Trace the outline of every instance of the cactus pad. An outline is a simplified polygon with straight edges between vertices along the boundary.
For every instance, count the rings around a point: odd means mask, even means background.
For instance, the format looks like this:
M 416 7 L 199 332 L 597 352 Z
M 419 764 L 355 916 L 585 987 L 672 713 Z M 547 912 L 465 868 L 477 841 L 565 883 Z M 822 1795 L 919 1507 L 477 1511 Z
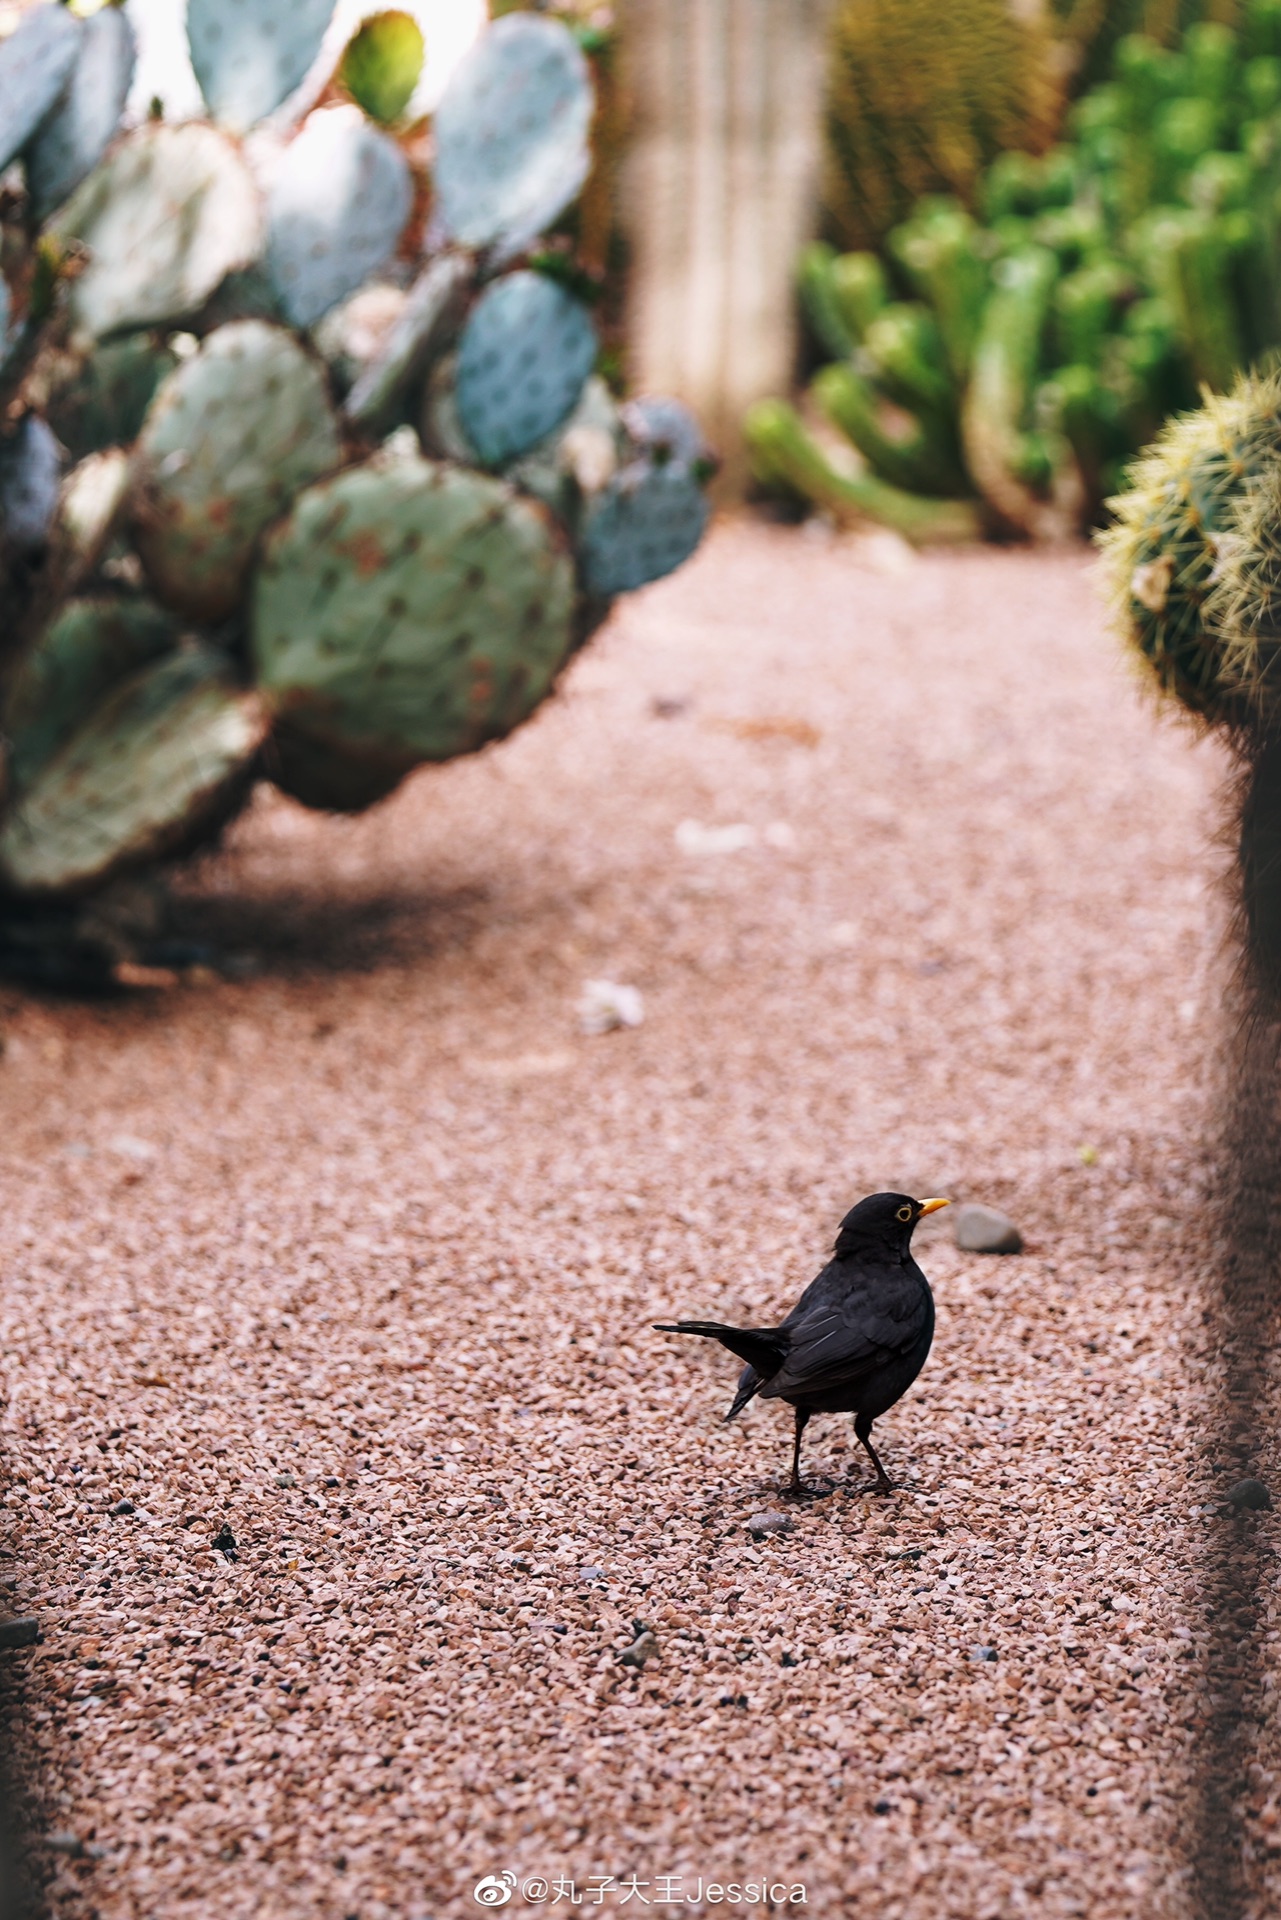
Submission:
M 471 751 L 519 726 L 546 694 L 571 645 L 572 569 L 548 514 L 494 479 L 403 455 L 351 469 L 308 490 L 266 541 L 253 589 L 251 643 L 256 678 L 275 717 L 283 786 L 310 804 L 339 808 L 363 805 L 389 791 L 414 765 Z
M 344 409 L 348 418 L 364 429 L 390 424 L 405 395 L 455 332 L 473 272 L 471 260 L 461 252 L 445 252 L 431 261 L 419 275 L 384 338 L 352 385 Z
M 711 462 L 713 458 L 697 419 L 685 402 L 670 397 L 642 395 L 626 403 L 621 410 L 622 422 L 630 440 L 655 466 L 673 462 L 692 468 Z
M 157 387 L 177 363 L 175 355 L 150 334 L 134 334 L 98 345 L 88 356 L 71 358 L 64 367 L 55 369 L 45 411 L 50 425 L 74 460 L 108 447 L 129 445 L 136 439 Z
M 193 121 L 173 126 L 150 124 L 129 135 L 87 179 L 53 225 L 60 240 L 79 240 L 91 255 L 87 266 L 71 287 L 69 306 L 75 327 L 96 336 L 173 320 L 196 311 L 230 271 L 248 264 L 258 251 L 261 236 L 257 194 L 251 174 L 231 140 L 210 126 Z
M 97 887 L 120 871 L 184 850 L 228 809 L 248 779 L 266 728 L 259 701 L 235 688 L 226 657 L 209 647 L 192 647 L 155 662 L 124 683 L 45 766 L 6 816 L 0 832 L 0 884 L 26 894 L 69 893 Z
M 24 14 L 13 33 L 0 44 L 0 170 L 5 169 L 25 145 L 53 107 L 69 77 L 75 60 L 83 24 L 63 7 L 48 4 L 34 7 Z
M 167 604 L 202 623 L 215 623 L 233 612 L 240 599 L 256 542 L 264 527 L 284 511 L 296 493 L 338 464 L 342 451 L 322 369 L 284 330 L 253 320 L 226 325 L 208 337 L 198 352 L 169 375 L 150 410 L 138 444 L 131 506 L 138 551 L 156 594 Z
M 10 771 L 14 789 L 20 793 L 59 748 L 89 719 L 106 694 L 149 662 L 172 650 L 176 637 L 174 620 L 151 602 L 106 596 L 68 602 L 19 667 L 4 714 L 4 730 L 10 740 Z
M 435 113 L 435 188 L 448 231 L 463 244 L 486 248 L 500 242 L 505 253 L 516 253 L 570 204 L 583 186 L 590 166 L 589 132 L 593 110 L 593 92 L 587 63 L 570 30 L 559 21 L 518 12 L 497 20 L 457 68 Z
M 401 10 L 378 12 L 365 19 L 348 44 L 341 61 L 338 76 L 340 84 L 371 118 L 386 126 L 397 120 L 408 106 L 420 76 L 424 54 L 423 32 L 413 16 Z
M 320 51 L 334 8 L 334 0 L 187 0 L 187 31 L 192 63 L 202 93 L 214 117 L 240 132 L 248 129 L 280 105 L 303 80 Z
M 586 308 L 561 286 L 539 273 L 519 270 L 496 281 L 486 289 L 470 315 L 460 342 L 457 367 L 457 399 L 460 424 L 484 462 L 493 466 L 522 454 L 548 435 L 572 412 L 594 363 L 597 345 L 595 331 Z
M 33 216 L 41 222 L 70 196 L 102 157 L 118 129 L 133 75 L 136 51 L 132 28 L 122 9 L 108 5 L 82 23 L 74 66 L 54 109 L 41 126 L 26 153 L 25 172 Z
M 269 195 L 267 258 L 269 273 L 287 317 L 298 327 L 309 327 L 391 258 L 411 210 L 412 186 L 408 164 L 394 140 L 370 127 L 357 108 L 344 106 L 314 112 L 284 154 Z
M 35 414 L 27 414 L 0 444 L 0 548 L 19 554 L 37 551 L 47 541 L 58 506 L 61 458 L 57 442 L 45 422 Z
M 707 499 L 686 467 L 676 464 L 656 466 L 640 459 L 629 464 L 611 481 L 583 522 L 581 551 L 584 580 L 590 592 L 604 597 L 635 589 L 675 570 L 692 554 L 702 537 L 710 513 Z
M 1250 701 L 1239 663 L 1225 654 L 1216 613 L 1215 587 L 1238 542 L 1241 521 L 1253 496 L 1281 460 L 1281 377 L 1242 379 L 1229 397 L 1211 397 L 1200 411 L 1169 422 L 1153 446 L 1130 470 L 1130 489 L 1110 503 L 1117 522 L 1099 538 L 1120 623 L 1164 691 L 1176 695 L 1191 711 L 1232 724 L 1244 718 Z

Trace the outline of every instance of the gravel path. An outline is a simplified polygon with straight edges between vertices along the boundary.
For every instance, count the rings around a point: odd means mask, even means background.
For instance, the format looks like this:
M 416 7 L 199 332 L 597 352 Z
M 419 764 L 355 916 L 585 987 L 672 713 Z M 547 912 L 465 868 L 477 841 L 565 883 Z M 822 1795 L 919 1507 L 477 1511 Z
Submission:
M 2 1655 L 41 1832 L 51 1911 L 70 1920 L 221 1915 L 427 1920 L 479 1911 L 471 1888 L 487 1874 L 567 1880 L 606 1910 L 712 1911 L 708 1882 L 805 1886 L 808 1911 L 922 1920 L 1191 1915 L 1205 1697 L 1199 1581 L 1237 1464 L 1206 1441 L 1217 1389 L 1198 1229 L 1220 975 L 1212 841 L 1220 759 L 1144 709 L 1101 626 L 1086 558 L 978 551 L 894 565 L 893 551 L 740 524 L 722 529 L 694 566 L 622 610 L 535 725 L 494 754 L 422 775 L 372 817 L 334 823 L 265 797 L 192 886 L 191 921 L 247 956 L 245 978 L 87 1008 L 0 994 L 4 1573 L 10 1611 L 39 1614 L 42 1644 Z M 917 1236 L 940 1306 L 934 1357 L 876 1437 L 899 1491 L 877 1502 L 847 1420 L 812 1423 L 806 1463 L 837 1488 L 758 1541 L 744 1523 L 783 1506 L 790 1421 L 767 1405 L 724 1427 L 736 1362 L 648 1325 L 687 1312 L 763 1321 L 793 1301 L 855 1197 L 883 1185 L 992 1203 L 1020 1221 L 1027 1251 L 1004 1259 L 958 1253 L 941 1216 Z M 574 1011 L 585 980 L 604 977 L 644 993 L 643 1027 L 586 1038 Z M 640 1621 L 659 1643 L 643 1670 L 618 1664 Z M 234 1563 L 210 1547 L 225 1523 L 239 1546 Z

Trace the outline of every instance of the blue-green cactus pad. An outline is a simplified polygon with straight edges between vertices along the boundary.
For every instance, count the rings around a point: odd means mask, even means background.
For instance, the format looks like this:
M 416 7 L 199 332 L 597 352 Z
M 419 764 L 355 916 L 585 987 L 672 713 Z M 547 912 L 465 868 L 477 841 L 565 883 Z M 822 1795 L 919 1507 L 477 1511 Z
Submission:
M 97 887 L 121 871 L 182 851 L 225 812 L 248 780 L 267 727 L 260 701 L 237 688 L 229 660 L 211 647 L 186 647 L 149 665 L 119 687 L 43 768 L 6 816 L 0 832 L 0 883 L 27 894 L 63 894 Z
M 660 466 L 634 461 L 614 478 L 587 515 L 582 529 L 580 554 L 585 584 L 593 594 L 608 596 L 636 589 L 675 570 L 690 556 L 700 542 L 710 513 L 707 498 L 687 469 L 679 463 Z
M 52 230 L 60 240 L 78 240 L 88 252 L 88 264 L 70 285 L 69 310 L 76 329 L 96 337 L 194 314 L 229 272 L 249 264 L 260 248 L 261 228 L 257 189 L 235 143 L 216 129 L 198 121 L 175 125 L 149 124 L 126 136 L 86 180 L 54 222 Z
M 253 319 L 221 327 L 164 381 L 147 416 L 135 453 L 131 510 L 138 553 L 158 598 L 201 623 L 212 624 L 232 614 L 242 597 L 246 576 L 260 534 L 304 487 L 340 464 L 341 443 L 322 367 L 284 330 Z
M 67 8 L 54 4 L 41 4 L 24 13 L 13 33 L 0 44 L 0 171 L 7 167 L 29 140 L 54 106 L 72 70 L 83 25 Z
M 310 743 L 313 773 L 303 798 L 320 805 L 346 806 L 350 767 L 366 776 L 365 798 L 385 791 L 419 762 L 447 760 L 512 731 L 544 697 L 570 648 L 574 578 L 564 543 L 546 510 L 488 476 L 402 454 L 345 471 L 300 495 L 289 518 L 267 535 L 251 603 L 251 647 L 256 681 L 276 716 L 277 730 Z M 318 747 L 333 757 L 332 799 L 320 788 Z
M 412 204 L 412 182 L 407 160 L 394 140 L 370 126 L 355 107 L 342 106 L 314 112 L 283 155 L 269 195 L 267 261 L 269 272 L 287 317 L 298 327 L 310 326 L 389 261 L 408 219 Z
M 461 243 L 484 248 L 500 243 L 507 254 L 520 250 L 576 199 L 590 167 L 589 131 L 595 102 L 589 66 L 571 31 L 560 21 L 517 12 L 495 21 L 457 68 L 436 110 L 434 186 L 447 229 Z
M 136 54 L 134 35 L 127 16 L 120 7 L 106 6 L 82 23 L 74 66 L 55 106 L 37 132 L 25 155 L 25 175 L 33 215 L 39 222 L 64 203 L 98 163 L 117 132 L 133 76 Z
M 670 461 L 690 467 L 710 459 L 710 452 L 697 418 L 684 402 L 671 397 L 643 395 L 626 402 L 621 410 L 623 426 L 633 444 L 646 455 L 652 465 L 662 465 Z
M 187 31 L 193 69 L 212 116 L 237 130 L 244 131 L 275 110 L 304 79 L 320 51 L 334 8 L 334 0 L 187 0 Z
M 174 619 L 149 600 L 101 596 L 69 601 L 21 663 L 4 713 L 4 729 L 10 740 L 9 771 L 14 790 L 21 793 L 50 758 L 91 715 L 109 691 L 151 661 L 170 651 L 177 638 Z
M 0 548 L 13 552 L 32 552 L 45 545 L 57 511 L 61 473 L 61 452 L 51 430 L 39 416 L 29 413 L 0 444 Z
M 572 412 L 595 361 L 598 339 L 585 305 L 561 286 L 540 273 L 520 270 L 490 284 L 473 308 L 461 337 L 457 368 L 458 415 L 464 431 L 484 462 L 493 466 L 516 457 L 550 434 Z

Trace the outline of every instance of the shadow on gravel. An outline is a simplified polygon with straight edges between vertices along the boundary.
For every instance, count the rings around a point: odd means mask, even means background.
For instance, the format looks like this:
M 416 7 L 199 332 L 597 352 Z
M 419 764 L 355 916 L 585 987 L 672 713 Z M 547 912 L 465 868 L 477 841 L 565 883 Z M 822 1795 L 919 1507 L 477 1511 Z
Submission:
M 1265 1446 L 1271 1354 L 1276 1342 L 1281 1266 L 1281 742 L 1263 746 L 1243 769 L 1232 815 L 1241 821 L 1236 863 L 1235 941 L 1240 960 L 1224 1085 L 1223 1125 L 1220 1142 L 1217 1295 L 1209 1304 L 1216 1326 L 1221 1373 L 1215 1431 L 1208 1437 L 1225 1490 L 1252 1474 Z M 1264 1856 L 1250 1818 L 1248 1770 L 1265 1717 L 1263 1698 L 1266 1659 L 1259 1631 L 1265 1573 L 1256 1513 L 1226 1507 L 1215 1529 L 1204 1602 L 1209 1641 L 1206 1676 L 1208 1722 L 1201 1748 L 1201 1810 L 1195 1862 L 1199 1912 L 1208 1920 L 1242 1920 L 1261 1911 L 1251 1866 Z

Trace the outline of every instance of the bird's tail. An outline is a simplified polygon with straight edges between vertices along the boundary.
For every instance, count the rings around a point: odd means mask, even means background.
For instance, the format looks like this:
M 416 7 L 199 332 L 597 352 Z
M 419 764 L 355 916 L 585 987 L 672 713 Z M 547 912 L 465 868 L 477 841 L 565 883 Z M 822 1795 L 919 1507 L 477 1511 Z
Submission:
M 785 1338 L 775 1329 L 745 1329 L 707 1321 L 685 1321 L 677 1323 L 654 1323 L 655 1330 L 680 1332 L 715 1339 L 750 1366 L 764 1381 L 772 1377 L 782 1365 L 786 1352 Z

